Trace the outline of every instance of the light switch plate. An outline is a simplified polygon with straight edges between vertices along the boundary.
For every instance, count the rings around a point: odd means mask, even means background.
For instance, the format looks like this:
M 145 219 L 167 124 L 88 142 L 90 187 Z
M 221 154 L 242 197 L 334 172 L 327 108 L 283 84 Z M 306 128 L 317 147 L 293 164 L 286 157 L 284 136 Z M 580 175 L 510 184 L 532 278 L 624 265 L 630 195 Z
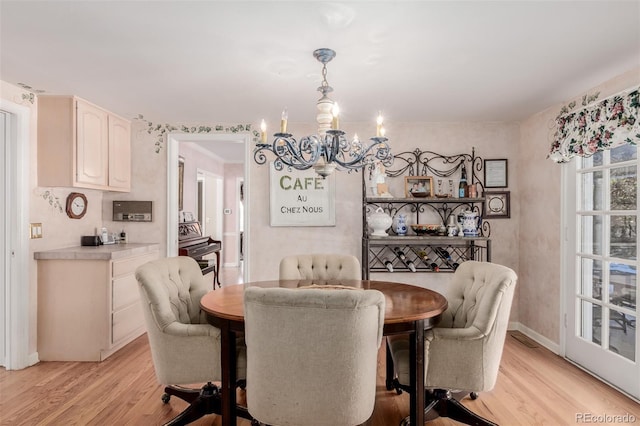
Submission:
M 42 238 L 42 223 L 30 223 L 30 239 L 37 239 Z

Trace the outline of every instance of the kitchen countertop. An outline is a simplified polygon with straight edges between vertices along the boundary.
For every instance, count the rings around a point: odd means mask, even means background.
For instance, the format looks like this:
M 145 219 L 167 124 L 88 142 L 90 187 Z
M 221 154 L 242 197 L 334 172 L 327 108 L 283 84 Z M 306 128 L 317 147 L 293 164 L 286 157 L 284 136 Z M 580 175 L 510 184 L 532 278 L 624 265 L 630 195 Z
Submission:
M 154 243 L 129 243 L 125 244 L 112 244 L 97 246 L 79 246 L 34 252 L 34 258 L 37 260 L 114 260 L 147 253 L 159 250 L 159 245 Z

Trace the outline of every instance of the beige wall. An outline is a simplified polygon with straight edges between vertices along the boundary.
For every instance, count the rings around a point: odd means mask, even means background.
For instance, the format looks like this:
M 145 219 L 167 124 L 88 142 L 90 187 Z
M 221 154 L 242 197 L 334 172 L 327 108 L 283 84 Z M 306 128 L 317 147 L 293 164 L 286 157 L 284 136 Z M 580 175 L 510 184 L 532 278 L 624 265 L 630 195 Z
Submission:
M 517 163 L 517 178 L 520 183 L 520 203 L 522 207 L 519 215 L 520 229 L 518 249 L 519 257 L 518 302 L 519 306 L 518 321 L 535 332 L 555 343 L 559 343 L 562 330 L 560 324 L 561 289 L 560 284 L 561 280 L 560 271 L 562 257 L 560 241 L 561 229 L 561 170 L 563 166 L 546 159 L 550 147 L 553 134 L 553 121 L 558 114 L 562 105 L 556 105 L 530 117 L 521 124 L 521 134 L 519 140 L 520 153 Z M 588 91 L 589 95 L 599 91 L 601 99 L 633 86 L 640 84 L 640 69 L 635 69 L 608 81 Z M 578 106 L 582 101 L 577 97 Z
M 179 155 L 185 158 L 184 169 L 184 191 L 183 210 L 187 212 L 192 212 L 197 218 L 197 175 L 198 171 L 204 171 L 220 177 L 224 177 L 224 162 L 219 158 L 214 156 L 194 143 L 188 142 L 180 142 L 179 147 Z
M 493 255 L 491 260 L 514 268 L 520 277 L 512 318 L 553 342 L 559 342 L 560 270 L 560 167 L 545 158 L 550 144 L 549 123 L 559 109 L 558 105 L 527 118 L 523 123 L 401 123 L 388 119 L 387 130 L 394 153 L 418 148 L 449 154 L 468 152 L 474 145 L 478 156 L 485 158 L 507 158 L 509 162 L 509 190 L 511 194 L 511 219 L 495 219 L 491 221 Z M 37 99 L 32 102 L 23 98 L 28 92 L 0 80 L 0 96 L 15 103 L 25 105 L 31 109 L 30 161 L 30 221 L 43 223 L 44 238 L 30 241 L 30 273 L 29 292 L 30 300 L 29 351 L 36 351 L 37 271 L 32 252 L 77 245 L 81 235 L 93 234 L 95 228 L 105 225 L 116 231 L 123 227 L 128 232 L 130 241 L 160 243 L 162 252 L 166 252 L 167 155 L 165 147 L 156 153 L 156 134 L 148 132 L 146 123 L 134 120 L 132 124 L 132 190 L 128 194 L 83 190 L 89 199 L 88 214 L 81 220 L 70 220 L 64 212 L 64 203 L 72 188 L 50 188 L 37 186 L 37 150 L 36 141 Z M 336 226 L 327 228 L 270 228 L 269 223 L 269 199 L 268 168 L 250 163 L 250 187 L 245 190 L 249 197 L 250 279 L 269 279 L 277 276 L 277 265 L 282 256 L 295 253 L 328 251 L 353 254 L 360 258 L 362 220 L 361 177 L 359 173 L 336 172 Z M 129 200 L 151 200 L 154 204 L 154 222 L 121 225 L 111 222 L 111 202 L 116 199 Z M 447 274 L 396 274 L 392 279 L 433 288 L 446 293 Z M 640 82 L 638 69 L 599 85 L 603 97 Z M 372 135 L 374 123 L 342 123 L 349 134 Z M 315 125 L 291 123 L 290 128 L 295 135 L 315 132 Z M 392 191 L 398 191 L 399 181 L 390 180 Z M 49 203 L 56 200 L 63 205 L 62 211 Z M 52 193 L 54 198 L 42 197 L 46 190 Z M 374 278 L 387 278 L 389 274 L 374 274 Z
M 223 216 L 224 223 L 223 234 L 223 265 L 234 266 L 239 265 L 240 260 L 239 255 L 240 249 L 239 244 L 240 240 L 239 231 L 240 221 L 242 220 L 238 207 L 239 201 L 239 180 L 244 178 L 244 164 L 226 164 L 224 167 L 224 200 L 223 205 L 225 209 L 229 209 L 230 213 Z

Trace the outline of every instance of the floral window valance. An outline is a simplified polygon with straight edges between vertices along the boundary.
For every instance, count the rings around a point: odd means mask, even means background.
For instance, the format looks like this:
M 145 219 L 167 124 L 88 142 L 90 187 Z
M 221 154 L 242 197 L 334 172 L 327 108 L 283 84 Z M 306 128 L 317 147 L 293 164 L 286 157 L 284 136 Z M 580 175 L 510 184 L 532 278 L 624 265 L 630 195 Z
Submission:
M 602 151 L 626 144 L 638 144 L 640 140 L 640 125 L 639 121 L 640 101 L 640 86 L 622 94 L 616 95 L 584 107 L 579 110 L 561 113 L 555 120 L 556 127 L 550 152 L 548 158 L 559 163 L 568 161 L 575 156 L 588 157 L 598 151 Z

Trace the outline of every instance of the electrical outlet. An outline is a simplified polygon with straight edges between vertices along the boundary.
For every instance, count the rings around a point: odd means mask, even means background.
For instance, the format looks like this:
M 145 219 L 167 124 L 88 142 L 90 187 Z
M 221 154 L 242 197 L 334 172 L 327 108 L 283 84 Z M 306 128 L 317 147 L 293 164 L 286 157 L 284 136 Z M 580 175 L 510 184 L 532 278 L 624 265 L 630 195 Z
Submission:
M 37 239 L 42 238 L 42 223 L 31 223 L 30 226 L 30 239 Z

